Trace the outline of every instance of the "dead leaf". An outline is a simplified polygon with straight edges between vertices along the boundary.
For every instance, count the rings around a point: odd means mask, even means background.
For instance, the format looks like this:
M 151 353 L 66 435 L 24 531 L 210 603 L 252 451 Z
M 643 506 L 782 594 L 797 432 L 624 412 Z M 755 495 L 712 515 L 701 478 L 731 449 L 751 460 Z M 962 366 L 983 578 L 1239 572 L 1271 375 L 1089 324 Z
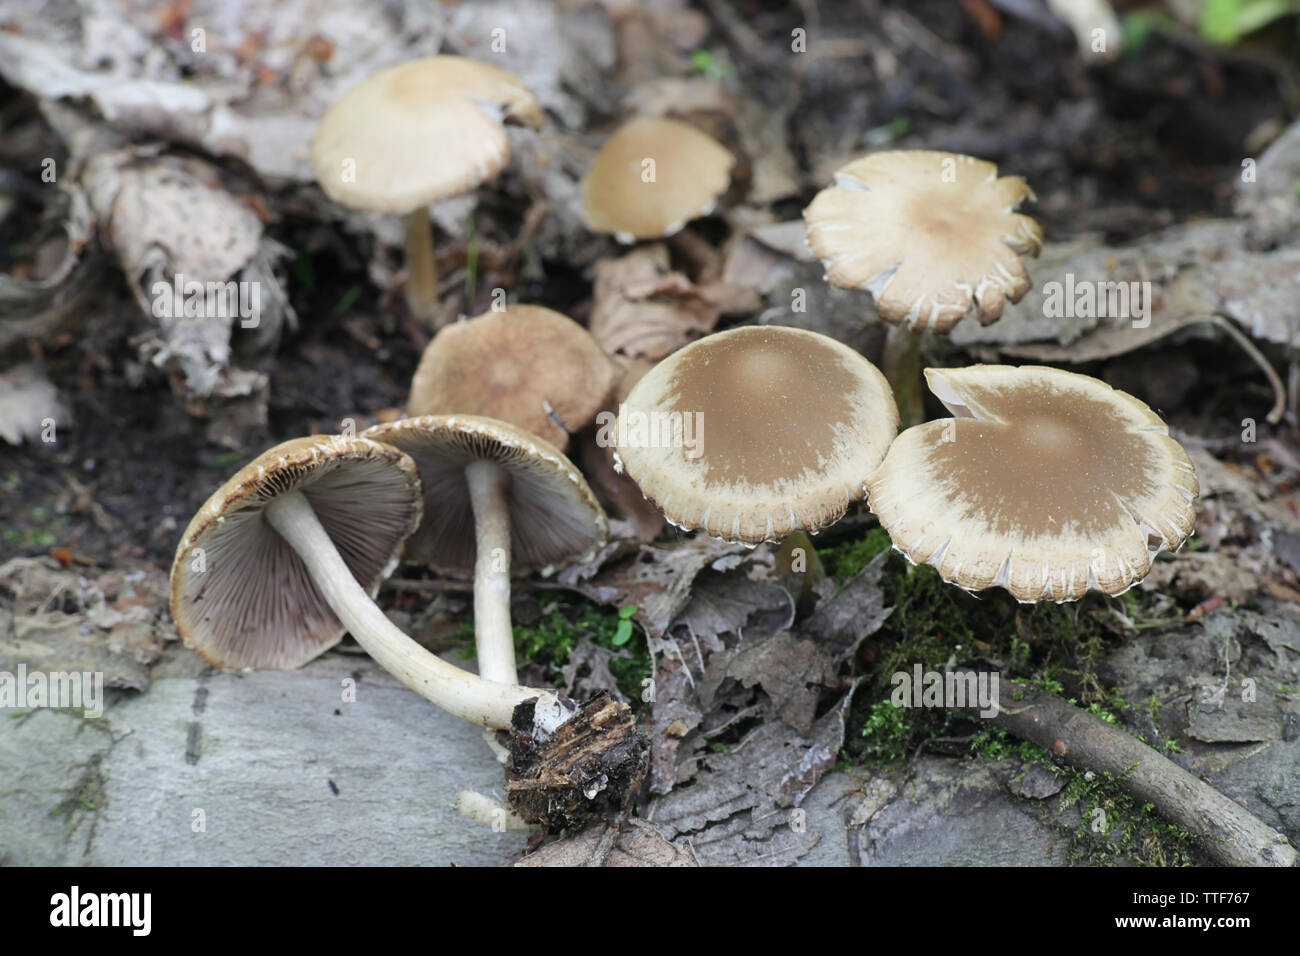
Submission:
M 626 698 L 618 688 L 618 681 L 609 668 L 610 661 L 616 659 L 628 659 L 631 655 L 625 650 L 612 650 L 596 645 L 589 636 L 584 636 L 569 655 L 564 665 L 559 668 L 564 681 L 564 695 L 585 700 L 602 691 L 626 703 Z M 578 676 L 585 667 L 587 673 Z
M 696 867 L 700 865 L 690 845 L 678 847 L 668 842 L 651 823 L 637 819 L 629 819 L 621 825 L 612 850 L 601 865 L 608 867 Z M 603 839 L 609 839 L 606 826 L 594 824 L 580 833 L 544 846 L 516 863 L 516 867 L 579 867 L 591 864 Z
M 822 589 L 824 593 L 812 615 L 800 624 L 797 630 L 800 635 L 813 640 L 832 654 L 834 663 L 839 664 L 853 656 L 864 639 L 878 630 L 893 611 L 893 607 L 884 607 L 884 593 L 879 582 L 884 564 L 891 552 L 886 550 L 875 557 L 856 575 L 839 587 L 829 580 Z
M 637 248 L 621 258 L 601 260 L 597 263 L 590 331 L 607 353 L 658 360 L 713 329 L 722 314 L 749 311 L 759 303 L 755 293 L 717 280 L 697 287 L 685 274 L 671 270 L 668 248 L 662 242 Z
M 569 568 L 559 573 L 560 582 L 599 603 L 623 606 L 634 604 L 638 607 L 636 618 L 651 639 L 651 650 L 691 599 L 691 587 L 698 573 L 718 558 L 747 551 L 744 545 L 727 543 L 701 535 L 661 546 L 641 545 L 627 558 L 612 562 L 587 578 Z
M 92 579 L 64 568 L 50 558 L 16 558 L 0 566 L 0 669 L 14 671 L 19 663 L 34 671 L 103 672 L 105 685 L 146 691 L 151 683 L 149 665 L 160 655 L 164 640 L 175 635 L 167 605 L 170 592 L 167 575 L 151 566 L 130 571 L 112 570 Z
M 699 758 L 700 769 L 690 787 L 680 788 L 653 801 L 647 814 L 676 846 L 691 845 L 703 865 L 789 865 L 812 849 L 822 835 L 806 825 L 806 819 L 795 810 L 809 790 L 833 765 L 843 743 L 846 719 L 853 694 L 850 690 L 834 708 L 815 722 L 807 735 L 794 732 L 780 720 L 770 718 L 724 752 L 703 753 Z

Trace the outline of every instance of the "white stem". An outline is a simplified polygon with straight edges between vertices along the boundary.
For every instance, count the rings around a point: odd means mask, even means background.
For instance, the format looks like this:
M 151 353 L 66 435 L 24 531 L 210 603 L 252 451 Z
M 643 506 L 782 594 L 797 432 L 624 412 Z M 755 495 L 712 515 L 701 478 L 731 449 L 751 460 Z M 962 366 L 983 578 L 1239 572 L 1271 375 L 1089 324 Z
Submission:
M 499 729 L 509 729 L 514 708 L 528 699 L 539 698 L 537 713 L 563 710 L 557 698 L 549 692 L 490 681 L 455 667 L 421 647 L 392 623 L 357 582 L 318 519 L 309 501 L 297 490 L 282 495 L 265 510 L 266 519 L 303 560 L 312 579 L 335 614 L 371 657 L 408 687 L 451 714 L 471 722 Z
M 510 609 L 510 579 L 511 545 L 508 497 L 509 475 L 493 462 L 479 460 L 466 465 L 465 472 L 475 521 L 476 537 L 476 558 L 474 584 L 475 631 L 480 675 L 486 679 L 507 683 L 518 682 Z

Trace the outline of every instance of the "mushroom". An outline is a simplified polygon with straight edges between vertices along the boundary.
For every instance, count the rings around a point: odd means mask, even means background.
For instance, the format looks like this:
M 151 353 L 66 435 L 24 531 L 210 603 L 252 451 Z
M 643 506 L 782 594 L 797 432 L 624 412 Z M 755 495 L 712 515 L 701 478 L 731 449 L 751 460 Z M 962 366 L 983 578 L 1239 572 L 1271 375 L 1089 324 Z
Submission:
M 682 121 L 657 117 L 643 117 L 628 122 L 611 135 L 593 161 L 582 186 L 584 212 L 588 226 L 595 231 L 613 234 L 621 242 L 668 237 L 680 231 L 688 221 L 708 215 L 728 186 L 734 159 L 730 151 L 705 133 Z
M 921 420 L 919 340 L 914 332 L 946 333 L 973 308 L 981 324 L 989 324 L 1001 317 L 1005 301 L 1018 302 L 1031 284 L 1020 255 L 1037 255 L 1044 240 L 1038 222 L 1013 210 L 1034 194 L 1022 177 L 997 177 L 997 165 L 967 156 L 935 151 L 886 151 L 865 156 L 838 169 L 833 185 L 819 192 L 804 213 L 809 248 L 825 265 L 828 282 L 840 288 L 866 290 L 872 294 L 879 317 L 890 324 L 882 366 L 899 395 L 906 425 Z
M 348 91 L 322 115 L 311 145 L 311 162 L 318 182 L 331 199 L 351 209 L 406 216 L 406 250 L 410 273 L 407 288 L 407 301 L 414 315 L 425 320 L 435 312 L 438 298 L 438 270 L 434 254 L 428 205 L 466 192 L 497 175 L 509 161 L 510 145 L 503 123 L 540 127 L 543 112 L 536 98 L 519 78 L 501 68 L 458 56 L 442 55 L 384 68 Z
M 293 668 L 319 655 L 349 632 L 381 666 L 434 704 L 465 720 L 500 729 L 509 728 L 515 706 L 536 697 L 541 718 L 560 722 L 572 712 L 549 692 L 516 686 L 513 679 L 496 683 L 444 662 L 402 633 L 373 602 L 373 594 L 395 564 L 399 547 L 421 520 L 421 487 L 415 463 L 399 450 L 362 437 L 320 436 L 287 441 L 261 454 L 216 491 L 192 519 L 178 546 L 171 573 L 171 610 L 183 642 L 209 663 L 224 668 Z
M 670 355 L 638 382 L 620 408 L 617 423 L 618 462 L 675 525 L 688 530 L 699 527 L 715 537 L 750 543 L 779 539 L 795 530 L 816 531 L 840 519 L 851 503 L 866 496 L 862 480 L 882 459 L 898 427 L 898 414 L 886 380 L 872 364 L 856 352 L 828 336 L 793 328 L 751 325 L 708 336 Z
M 400 450 L 413 459 L 421 477 L 424 500 L 424 517 L 404 548 L 407 559 L 456 575 L 473 574 L 475 626 L 480 675 L 490 680 L 513 684 L 517 680 L 510 606 L 510 570 L 540 569 L 547 573 L 559 565 L 592 554 L 608 537 L 608 520 L 581 474 L 558 449 L 542 439 L 505 422 L 469 415 L 411 417 L 371 427 L 363 436 Z
M 513 305 L 500 312 L 489 312 L 475 318 L 445 326 L 427 346 L 412 381 L 407 412 L 412 416 L 435 414 L 466 413 L 502 420 L 543 438 L 562 451 L 567 448 L 570 433 L 590 425 L 618 383 L 622 371 L 583 327 L 557 311 L 530 305 Z
M 881 465 L 867 479 L 870 506 L 898 549 L 911 561 L 934 566 L 942 578 L 969 590 L 1003 586 L 1020 602 L 1077 600 L 1090 588 L 1117 595 L 1145 577 L 1157 552 L 1177 550 L 1193 529 L 1198 484 L 1191 461 L 1160 418 L 1141 401 L 1094 378 L 1047 367 L 979 365 L 961 369 L 926 369 L 929 387 L 956 418 L 934 421 L 906 430 L 896 439 Z

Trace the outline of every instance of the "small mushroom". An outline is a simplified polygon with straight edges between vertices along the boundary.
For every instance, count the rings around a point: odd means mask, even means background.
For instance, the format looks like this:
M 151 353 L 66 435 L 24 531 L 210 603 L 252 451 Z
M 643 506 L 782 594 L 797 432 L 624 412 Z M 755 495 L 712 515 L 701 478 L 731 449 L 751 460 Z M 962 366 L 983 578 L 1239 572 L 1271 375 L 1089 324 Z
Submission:
M 582 186 L 584 210 L 588 226 L 595 231 L 613 234 L 621 242 L 668 237 L 680 231 L 688 221 L 710 214 L 720 196 L 727 190 L 734 159 L 730 151 L 705 133 L 682 121 L 656 117 L 634 119 L 613 132 L 593 161 Z
M 513 677 L 500 683 L 469 673 L 438 658 L 403 634 L 372 601 L 373 594 L 395 564 L 397 551 L 421 519 L 421 486 L 414 461 L 396 449 L 362 437 L 323 436 L 291 440 L 264 452 L 213 494 L 191 521 L 178 546 L 171 573 L 171 611 L 183 641 L 209 663 L 226 668 L 290 668 L 302 665 L 338 642 L 346 631 L 384 668 L 434 704 L 465 720 L 500 729 L 510 728 L 514 707 L 528 699 L 539 699 L 538 714 L 558 722 L 571 712 L 550 692 L 516 686 Z
M 531 569 L 549 570 L 593 553 L 608 537 L 608 521 L 583 477 L 560 451 L 536 436 L 504 422 L 471 415 L 411 417 L 369 428 L 363 436 L 396 448 L 413 459 L 419 472 L 424 494 L 423 519 L 406 544 L 406 558 L 451 575 L 474 575 L 475 628 L 480 673 L 490 680 L 513 684 L 517 680 L 510 606 L 510 572 Z
M 864 289 L 872 294 L 879 317 L 894 326 L 887 335 L 883 368 L 898 393 L 905 426 L 922 420 L 919 332 L 948 333 L 973 307 L 980 322 L 987 325 L 1001 317 L 1005 301 L 1018 302 L 1031 284 L 1020 255 L 1038 255 L 1044 237 L 1036 220 L 1013 211 L 1033 192 L 1022 177 L 997 177 L 997 165 L 963 155 L 930 151 L 889 151 L 870 154 L 837 170 L 834 184 L 818 194 L 804 212 L 809 248 L 825 265 L 828 282 L 843 289 Z
M 1160 418 L 1142 402 L 1094 378 L 1047 367 L 979 365 L 961 369 L 928 369 L 925 373 L 931 390 L 956 417 L 909 428 L 896 439 L 881 465 L 867 479 L 870 505 L 898 549 L 911 561 L 933 565 L 945 580 L 969 590 L 1003 586 L 1020 602 L 1078 600 L 1090 588 L 1117 595 L 1145 577 L 1157 552 L 1177 550 L 1192 531 L 1199 488 L 1191 461 Z
M 816 531 L 839 519 L 851 503 L 865 497 L 863 479 L 882 459 L 898 428 L 898 412 L 884 376 L 860 354 L 828 336 L 793 328 L 751 325 L 708 336 L 667 357 L 636 384 L 619 410 L 616 435 L 619 463 L 673 524 L 686 529 L 702 528 L 712 536 L 751 543 L 780 539 L 795 530 Z
M 1033 192 L 1022 177 L 997 177 L 997 165 L 968 156 L 932 151 L 892 151 L 870 154 L 837 170 L 834 184 L 817 195 L 804 213 L 809 247 L 826 266 L 828 280 L 839 288 L 868 290 L 875 297 L 877 312 L 884 321 L 926 331 L 946 333 L 974 306 L 981 324 L 990 324 L 1001 316 L 1005 301 L 1018 302 L 1031 285 L 1020 254 L 1037 255 L 1042 245 L 1042 230 L 1034 219 L 1012 211 Z
M 406 250 L 410 272 L 406 297 L 414 315 L 426 320 L 435 313 L 438 297 L 438 275 L 428 212 L 429 204 L 470 191 L 498 174 L 510 160 L 510 145 L 503 123 L 540 127 L 543 112 L 536 98 L 518 77 L 496 66 L 457 56 L 442 55 L 405 63 L 379 71 L 349 90 L 322 116 L 311 145 L 311 162 L 318 182 L 331 199 L 351 209 L 406 216 Z
M 462 413 L 500 419 L 545 439 L 562 451 L 568 446 L 569 435 L 591 424 L 623 374 L 585 329 L 563 314 L 537 306 L 516 305 L 444 327 L 427 346 L 412 381 L 407 411 L 411 416 Z

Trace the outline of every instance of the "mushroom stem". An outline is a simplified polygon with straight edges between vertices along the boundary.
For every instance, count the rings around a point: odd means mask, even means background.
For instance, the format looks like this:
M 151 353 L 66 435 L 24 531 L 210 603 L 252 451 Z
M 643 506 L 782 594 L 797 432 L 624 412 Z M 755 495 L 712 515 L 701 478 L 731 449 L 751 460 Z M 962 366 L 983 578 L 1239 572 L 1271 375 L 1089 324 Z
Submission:
M 517 675 L 510 606 L 510 583 L 511 539 L 508 499 L 509 475 L 492 461 L 480 460 L 466 465 L 465 472 L 475 521 L 476 557 L 474 584 L 475 633 L 480 676 L 488 680 L 512 684 L 517 681 Z
M 303 561 L 315 585 L 338 618 L 373 659 L 411 689 L 448 712 L 470 722 L 499 729 L 509 729 L 515 706 L 529 699 L 539 698 L 538 709 L 561 706 L 559 700 L 548 692 L 488 680 L 459 669 L 426 650 L 393 625 L 354 578 L 325 529 L 321 525 L 308 499 L 299 491 L 289 491 L 279 497 L 265 509 L 266 520 L 282 536 Z
M 415 318 L 423 323 L 431 323 L 437 312 L 439 297 L 439 275 L 432 235 L 432 226 L 427 206 L 423 205 L 405 216 L 405 249 L 408 265 L 408 278 L 406 288 L 406 299 L 408 306 Z
M 924 403 L 922 390 L 921 333 L 905 325 L 892 325 L 888 327 L 882 358 L 882 370 L 894 391 L 900 418 L 900 428 L 905 429 L 921 423 L 924 419 Z

